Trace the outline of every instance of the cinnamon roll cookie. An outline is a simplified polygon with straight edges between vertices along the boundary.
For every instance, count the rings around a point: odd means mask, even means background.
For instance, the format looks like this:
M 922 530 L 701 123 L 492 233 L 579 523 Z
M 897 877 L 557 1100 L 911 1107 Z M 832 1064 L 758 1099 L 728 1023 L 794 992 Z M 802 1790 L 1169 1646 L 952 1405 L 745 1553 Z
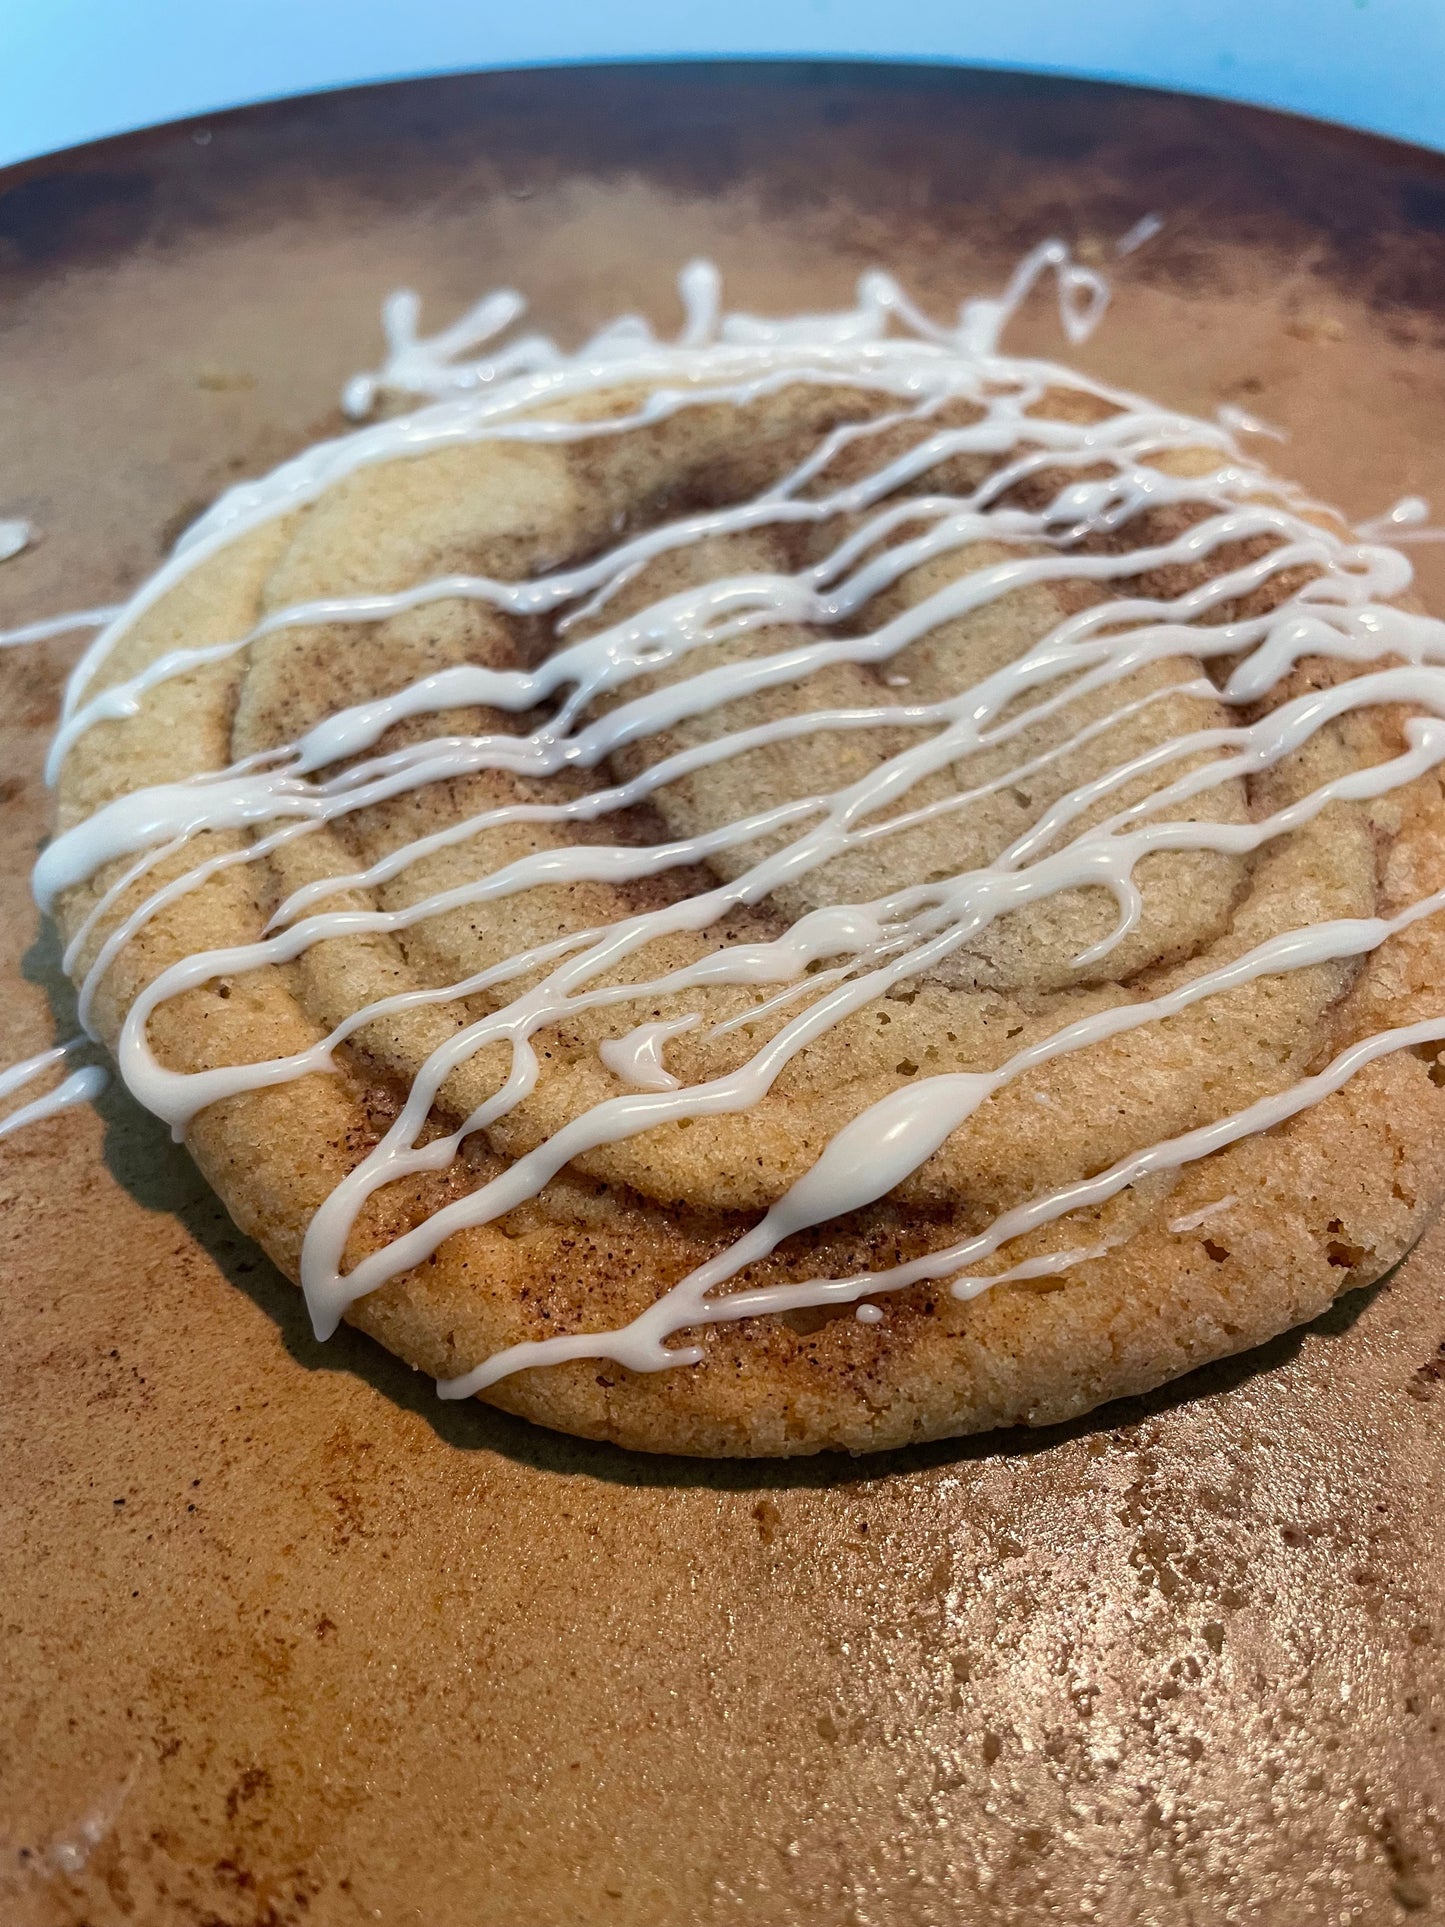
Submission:
M 442 1383 L 555 1427 L 644 1449 L 743 1456 L 874 1449 L 1006 1424 L 1051 1424 L 1282 1332 L 1398 1261 L 1445 1189 L 1445 666 L 1445 628 L 1408 605 L 1409 563 L 1246 459 L 1228 430 L 1001 349 L 999 331 L 1035 276 L 1056 271 L 1073 333 L 1094 319 L 1103 291 L 1056 247 L 1032 256 L 1006 296 L 937 326 L 874 275 L 851 313 L 776 324 L 718 315 L 714 280 L 692 269 L 679 342 L 624 324 L 570 356 L 537 339 L 486 349 L 489 309 L 429 345 L 404 303 L 392 311 L 392 362 L 349 394 L 384 417 L 221 499 L 82 661 L 55 749 L 60 821 L 36 882 L 61 924 L 86 1023 L 108 1043 L 132 1092 L 183 1136 L 233 1216 L 304 1289 L 319 1335 L 347 1318 Z

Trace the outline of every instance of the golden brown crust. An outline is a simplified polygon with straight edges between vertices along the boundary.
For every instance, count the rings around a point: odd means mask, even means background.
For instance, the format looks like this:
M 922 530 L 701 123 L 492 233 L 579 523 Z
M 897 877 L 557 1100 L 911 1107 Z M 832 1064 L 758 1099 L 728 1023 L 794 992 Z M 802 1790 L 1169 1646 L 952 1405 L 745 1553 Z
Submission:
M 1253 1344 L 1307 1318 L 1400 1258 L 1445 1189 L 1445 1099 L 1428 1062 L 1407 1053 L 1378 1063 L 1310 1113 L 1161 1180 L 1135 1186 L 1088 1219 L 1011 1245 L 1009 1258 L 1106 1243 L 1105 1257 L 961 1304 L 941 1285 L 900 1293 L 879 1326 L 813 1313 L 712 1328 L 701 1365 L 644 1375 L 592 1360 L 515 1375 L 486 1394 L 494 1403 L 556 1427 L 641 1448 L 714 1455 L 873 1449 L 1015 1422 L 1051 1423 Z M 1445 806 L 1433 777 L 1368 808 L 1338 806 L 1252 862 L 1194 854 L 1145 859 L 1142 927 L 1096 969 L 1070 963 L 1115 914 L 1104 892 L 1077 892 L 1004 921 L 951 969 L 861 1013 L 800 1056 L 753 1111 L 658 1130 L 588 1155 L 507 1219 L 450 1237 L 431 1261 L 355 1305 L 350 1318 L 419 1368 L 449 1377 L 516 1341 L 622 1324 L 736 1234 L 867 1104 L 919 1074 L 986 1067 L 1072 1016 L 1153 994 L 1303 922 L 1389 910 L 1445 883 Z M 127 677 L 167 649 L 239 636 L 263 612 L 319 593 L 398 588 L 451 569 L 520 575 L 596 549 L 617 525 L 753 492 L 835 422 L 877 407 L 863 395 L 803 388 L 746 409 L 687 410 L 660 429 L 561 445 L 482 443 L 362 471 L 301 514 L 245 538 L 177 587 L 124 638 L 102 680 Z M 886 1203 L 787 1244 L 751 1283 L 879 1267 L 965 1235 L 1011 1204 L 1282 1088 L 1360 1035 L 1430 1014 L 1445 938 L 1423 923 L 1356 966 L 1321 965 L 1208 1000 L 1180 1017 L 1081 1052 L 998 1094 Z M 150 691 L 136 720 L 95 726 L 68 757 L 60 792 L 62 826 L 136 786 L 201 772 L 293 737 L 329 711 L 459 661 L 527 662 L 551 644 L 536 628 L 453 602 L 363 629 L 293 631 Z M 652 885 L 537 887 L 490 914 L 470 907 L 396 933 L 320 943 L 294 964 L 216 981 L 163 1004 L 149 1025 L 153 1048 L 175 1070 L 304 1050 L 347 1014 L 397 988 L 447 983 L 524 945 L 699 886 L 682 873 Z M 217 1103 L 196 1117 L 186 1141 L 234 1217 L 294 1277 L 310 1216 L 382 1132 L 419 1061 L 481 1008 L 437 1004 L 367 1027 L 338 1058 L 338 1071 Z M 490 772 L 416 792 L 216 875 L 149 922 L 106 977 L 95 1015 L 111 1043 L 137 992 L 177 957 L 258 937 L 272 909 L 302 883 L 350 873 L 407 840 L 529 791 Z M 1056 766 L 1022 801 L 1006 792 L 868 857 L 842 860 L 728 931 L 765 936 L 817 901 L 859 900 L 947 862 L 985 862 L 1058 794 L 1148 745 L 1225 717 L 1207 696 L 1166 695 Z M 440 1178 L 390 1186 L 363 1213 L 347 1254 L 352 1263 L 618 1088 L 596 1043 L 674 1006 L 653 998 L 558 1025 L 537 1040 L 547 1070 L 536 1093 Z M 755 753 L 666 792 L 619 827 L 625 839 L 684 834 L 871 766 L 897 746 L 882 729 Z M 930 700 L 1008 659 L 1094 592 L 1076 580 L 1010 592 L 980 617 L 942 625 L 899 657 L 912 700 Z M 1209 792 L 1210 811 L 1239 822 L 1398 746 L 1398 720 L 1374 711 L 1327 733 L 1258 783 Z M 799 688 L 730 707 L 612 759 L 622 779 L 686 742 L 797 706 L 890 700 L 874 671 L 839 665 Z M 395 908 L 541 846 L 549 827 L 513 824 L 438 853 L 356 901 Z M 707 571 L 795 564 L 798 549 L 754 536 L 656 564 L 623 593 L 647 600 Z M 1009 747 L 1013 761 L 1128 700 L 1200 672 L 1179 662 L 1154 665 Z M 763 1032 L 680 1040 L 668 1061 L 689 1081 L 737 1064 Z M 500 1081 L 496 1051 L 481 1053 L 443 1087 L 439 1111 L 454 1124 Z M 983 782 L 1005 764 L 1000 750 L 936 779 L 937 794 Z M 892 594 L 916 601 L 978 550 L 915 571 Z M 645 976 L 700 954 L 690 936 L 648 946 Z M 69 936 L 122 866 L 63 898 Z M 447 729 L 525 729 L 528 719 L 451 712 Z M 195 843 L 122 899 L 123 910 L 198 857 Z M 738 990 L 707 993 L 716 1015 L 739 1014 L 750 998 Z M 1236 1201 L 1192 1231 L 1167 1227 L 1229 1196 Z M 1176 595 L 1189 579 L 1179 569 L 1138 592 Z M 434 734 L 429 721 L 393 732 L 385 747 Z M 1158 511 L 1153 540 L 1184 525 Z

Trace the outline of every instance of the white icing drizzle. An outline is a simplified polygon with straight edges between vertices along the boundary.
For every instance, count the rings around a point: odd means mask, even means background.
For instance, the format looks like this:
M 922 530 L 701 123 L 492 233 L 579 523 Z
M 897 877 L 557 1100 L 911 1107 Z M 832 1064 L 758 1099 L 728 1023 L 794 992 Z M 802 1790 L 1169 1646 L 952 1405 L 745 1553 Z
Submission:
M 1157 213 L 1150 213 L 1143 216 L 1128 229 L 1115 244 L 1116 254 L 1120 257 L 1127 257 L 1152 240 L 1160 233 L 1165 225 L 1164 218 Z
M 1103 1257 L 1123 1240 L 1111 1238 L 1083 1247 L 1045 1254 L 1015 1264 L 1002 1272 L 986 1274 L 961 1274 L 950 1286 L 952 1296 L 964 1302 L 999 1284 L 1045 1277 L 1057 1277 L 1080 1266 Z
M 1002 1214 L 988 1231 L 906 1265 L 847 1278 L 754 1288 L 712 1298 L 701 1280 L 708 1267 L 701 1267 L 630 1324 L 615 1331 L 537 1341 L 507 1348 L 466 1374 L 438 1384 L 442 1397 L 467 1397 L 513 1372 L 581 1357 L 608 1358 L 639 1371 L 702 1361 L 701 1346 L 670 1346 L 665 1341 L 683 1329 L 831 1303 L 849 1303 L 866 1294 L 900 1290 L 917 1283 L 949 1277 L 1014 1238 L 1076 1210 L 1103 1203 L 1142 1177 L 1173 1169 L 1283 1122 L 1342 1088 L 1359 1069 L 1396 1050 L 1445 1041 L 1445 1018 L 1383 1032 L 1340 1054 L 1324 1072 L 1214 1124 L 1155 1145 L 1120 1162 L 1091 1180 L 1081 1181 Z M 1039 1274 L 1022 1266 L 983 1278 L 957 1277 L 952 1294 L 965 1300 L 1007 1279 Z M 1074 1265 L 1104 1254 L 1104 1246 L 1063 1255 Z M 1024 1263 L 1044 1268 L 1043 1259 Z
M 1171 1234 L 1180 1235 L 1197 1230 L 1216 1216 L 1230 1209 L 1238 1203 L 1238 1195 L 1231 1193 L 1204 1206 L 1193 1212 L 1169 1221 L 1167 1228 Z
M 681 1081 L 666 1069 L 661 1056 L 662 1046 L 670 1039 L 693 1029 L 702 1021 L 699 1014 L 691 1013 L 679 1019 L 649 1023 L 638 1026 L 619 1039 L 603 1041 L 599 1054 L 607 1068 L 622 1081 L 641 1089 L 654 1091 L 676 1089 Z
M 37 642 L 85 628 L 101 628 L 115 621 L 123 613 L 123 604 L 75 612 L 56 617 L 43 619 L 6 631 L 0 631 L 0 647 L 18 646 Z
M 0 563 L 10 560 L 30 546 L 34 536 L 32 525 L 26 520 L 20 518 L 0 519 Z
M 108 1082 L 108 1074 L 99 1066 L 87 1066 L 71 1073 L 49 1092 L 18 1107 L 0 1119 L 0 1138 L 8 1136 L 30 1124 L 69 1108 L 91 1101 L 103 1091 Z M 0 1100 L 4 1100 L 64 1063 L 73 1053 L 90 1045 L 89 1037 L 81 1036 L 43 1051 L 0 1072 Z
M 1241 433 L 1272 439 L 1285 444 L 1289 439 L 1288 432 L 1255 413 L 1228 402 L 1219 405 L 1216 411 L 1216 420 L 1231 433 Z M 1362 526 L 1358 532 L 1364 536 L 1367 532 Z
M 128 1087 L 176 1132 L 218 1099 L 338 1069 L 337 1048 L 378 1018 L 524 985 L 430 1053 L 390 1129 L 320 1207 L 306 1233 L 300 1275 L 318 1334 L 326 1337 L 355 1300 L 429 1258 L 450 1234 L 515 1210 L 584 1153 L 670 1123 L 745 1111 L 763 1098 L 795 1055 L 849 1016 L 970 946 L 1003 915 L 1064 892 L 1098 885 L 1118 903 L 1117 927 L 1075 961 L 1104 958 L 1140 921 L 1139 862 L 1160 850 L 1255 854 L 1335 803 L 1379 797 L 1445 764 L 1445 624 L 1390 606 L 1412 579 L 1407 559 L 1380 541 L 1420 522 L 1413 498 L 1348 540 L 1243 455 L 1230 432 L 1275 432 L 1237 409 L 1208 424 L 999 348 L 1003 328 L 1043 274 L 1056 276 L 1063 331 L 1080 342 L 1105 312 L 1108 284 L 1051 241 L 1026 256 L 1001 296 L 965 301 L 951 326 L 927 318 L 888 275 L 864 275 L 853 309 L 780 321 L 724 312 L 716 270 L 695 262 L 682 275 L 683 330 L 666 344 L 639 317 L 623 317 L 571 354 L 541 333 L 507 337 L 524 305 L 504 289 L 428 338 L 412 293 L 387 302 L 385 362 L 346 386 L 347 412 L 363 418 L 385 394 L 429 403 L 321 446 L 222 497 L 126 606 L 14 632 L 6 641 L 100 625 L 71 682 L 49 774 L 95 722 L 137 715 L 156 686 L 290 628 L 323 622 L 368 625 L 436 601 L 474 600 L 507 614 L 551 616 L 561 645 L 530 672 L 464 664 L 328 716 L 295 742 L 208 774 L 123 795 L 55 839 L 35 867 L 40 904 L 127 858 L 66 952 L 72 968 L 122 897 L 202 831 L 261 833 L 165 882 L 108 930 L 81 987 L 82 1022 L 115 958 L 156 913 L 219 872 L 385 799 L 484 769 L 537 779 L 600 767 L 613 753 L 752 693 L 799 684 L 832 664 L 868 665 L 895 698 L 781 716 L 673 752 L 634 778 L 563 800 L 502 805 L 407 844 L 361 871 L 294 889 L 258 940 L 183 958 L 143 989 L 125 1019 L 116 1053 Z M 272 611 L 245 636 L 165 654 L 138 675 L 94 693 L 95 675 L 132 623 L 206 558 L 366 466 L 483 439 L 564 442 L 626 432 L 708 402 L 745 403 L 802 383 L 870 390 L 887 401 L 881 416 L 833 431 L 794 473 L 752 499 L 622 538 L 599 559 L 520 582 L 453 574 L 392 594 L 341 596 Z M 853 1118 L 758 1223 L 623 1327 L 513 1346 L 441 1385 L 445 1397 L 468 1396 L 516 1370 L 602 1357 L 643 1372 L 699 1360 L 677 1335 L 715 1323 L 835 1304 L 877 1324 L 876 1297 L 940 1279 L 961 1299 L 1006 1282 L 1060 1276 L 1105 1255 L 1112 1238 L 977 1271 L 1008 1243 L 1299 1114 L 1388 1051 L 1445 1041 L 1445 1016 L 1354 1043 L 1314 1077 L 1005 1212 L 978 1234 L 880 1273 L 752 1287 L 742 1277 L 790 1236 L 876 1202 L 911 1177 L 985 1102 L 1041 1066 L 1270 975 L 1363 955 L 1445 904 L 1444 891 L 1386 917 L 1332 919 L 1275 936 L 1165 993 L 1068 1021 L 989 1071 L 916 1077 Z M 296 958 L 328 938 L 403 930 L 457 908 L 498 903 L 540 884 L 642 880 L 750 845 L 767 851 L 702 893 L 523 950 L 456 983 L 381 997 L 293 1056 L 187 1074 L 162 1066 L 146 1035 L 152 1013 L 182 991 Z M 1079 785 L 1054 802 L 991 863 L 860 903 L 810 910 L 773 941 L 724 945 L 661 977 L 618 983 L 619 968 L 662 936 L 707 930 L 837 859 L 1017 783 L 1168 695 L 1255 704 L 1306 655 L 1378 667 L 1233 726 L 1185 732 Z M 602 1063 L 626 1088 L 575 1117 L 503 1170 L 343 1272 L 345 1244 L 368 1198 L 401 1178 L 446 1169 L 465 1139 L 511 1113 L 538 1085 L 536 1033 L 591 1008 L 621 1016 L 724 983 L 756 988 L 759 1000 L 705 1032 L 711 1039 L 782 1019 L 735 1069 L 688 1085 L 665 1066 L 664 1046 L 704 1023 L 701 1010 L 644 1018 L 597 1046 Z M 906 744 L 857 781 L 650 846 L 562 841 L 399 909 L 327 907 L 392 880 L 433 853 L 504 823 L 588 824 L 759 746 L 883 725 Z M 1059 621 L 1021 656 L 946 699 L 912 703 L 894 658 L 933 629 L 1034 583 L 1090 579 L 1103 599 Z M 1380 703 L 1412 707 L 1400 755 L 1334 779 L 1261 820 L 1213 822 L 1170 810 L 1277 764 L 1338 718 Z M 853 526 L 826 557 L 797 573 L 729 575 L 610 621 L 610 600 L 653 559 L 700 539 L 847 516 Z M 1122 704 L 972 790 L 907 808 L 916 785 L 1157 662 L 1224 660 L 1227 680 L 1175 682 Z M 395 722 L 475 705 L 518 714 L 553 702 L 551 718 L 526 734 L 437 735 L 386 754 L 376 747 Z M 856 619 L 908 571 L 981 541 L 1004 551 L 870 630 Z M 490 1046 L 511 1054 L 502 1085 L 449 1134 L 424 1135 L 450 1073 Z M 1170 564 L 1199 562 L 1255 536 L 1275 545 L 1168 601 L 1111 588 Z M 1079 539 L 1173 501 L 1203 512 L 1177 539 L 1118 553 L 1080 551 Z M 839 452 L 900 421 L 922 426 L 922 440 L 845 487 L 804 495 Z M 602 421 L 536 418 L 536 407 L 620 385 L 643 395 L 631 414 Z M 896 494 L 960 453 L 997 461 L 970 496 Z M 1308 577 L 1265 616 L 1217 623 L 1213 613 L 1299 567 Z M 1117 411 L 1090 425 L 1053 418 L 1042 405 L 1050 387 L 1086 388 Z M 717 645 L 780 624 L 808 625 L 809 638 L 720 663 Z M 1044 471 L 1066 478 L 1042 510 L 1012 507 L 1009 490 Z M 1181 479 L 1160 463 L 1176 450 L 1210 451 L 1209 471 Z M 1146 775 L 1162 779 L 1143 801 L 1112 809 L 1106 800 Z M 955 398 L 977 407 L 968 427 L 929 426 Z M 1118 244 L 1127 255 L 1162 225 L 1149 215 Z M 1233 1196 L 1168 1227 L 1194 1230 Z M 677 663 L 687 672 L 658 687 L 641 680 Z
M 1357 533 L 1367 540 L 1384 540 L 1423 543 L 1445 541 L 1445 529 L 1426 526 L 1430 513 L 1430 504 L 1422 497 L 1410 495 L 1400 498 L 1385 514 L 1356 525 Z

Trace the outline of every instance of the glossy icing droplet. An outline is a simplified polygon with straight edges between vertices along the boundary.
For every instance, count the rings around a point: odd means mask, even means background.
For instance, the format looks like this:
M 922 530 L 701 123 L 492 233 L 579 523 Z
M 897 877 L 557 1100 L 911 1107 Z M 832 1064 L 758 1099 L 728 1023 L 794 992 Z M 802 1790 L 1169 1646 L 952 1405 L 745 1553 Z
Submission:
M 31 524 L 23 519 L 0 519 L 0 563 L 10 560 L 31 545 L 34 534 Z

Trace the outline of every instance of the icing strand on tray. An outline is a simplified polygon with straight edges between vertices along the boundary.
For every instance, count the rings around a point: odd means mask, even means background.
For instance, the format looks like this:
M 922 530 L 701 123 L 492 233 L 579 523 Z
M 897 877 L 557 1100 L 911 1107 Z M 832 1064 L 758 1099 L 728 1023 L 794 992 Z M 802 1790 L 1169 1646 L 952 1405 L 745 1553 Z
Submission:
M 6 631 L 0 631 L 0 648 L 34 643 L 74 632 L 86 628 L 102 628 L 116 620 L 123 612 L 123 604 L 91 610 L 80 611 L 53 618 L 47 618 Z
M 28 548 L 34 539 L 34 532 L 31 524 L 23 518 L 0 519 L 0 563 L 10 560 Z
M 1055 273 L 1065 334 L 1082 341 L 1104 312 L 1108 286 L 1051 242 L 1026 257 L 1000 298 L 966 302 L 952 327 L 931 322 L 887 275 L 865 275 L 853 310 L 780 322 L 723 313 L 716 270 L 696 262 L 681 277 L 685 324 L 674 344 L 627 316 L 570 355 L 536 333 L 501 341 L 524 310 L 510 290 L 489 297 L 436 336 L 422 337 L 414 295 L 387 303 L 385 364 L 347 385 L 347 412 L 364 416 L 384 394 L 423 395 L 431 404 L 323 445 L 221 498 L 121 612 L 91 612 L 104 626 L 72 678 L 50 772 L 94 723 L 136 715 L 161 682 L 244 651 L 262 637 L 316 622 L 368 625 L 435 601 L 473 600 L 509 614 L 552 616 L 561 646 L 533 671 L 461 665 L 327 717 L 297 741 L 198 778 L 123 795 L 54 840 L 35 870 L 40 903 L 127 858 L 66 952 L 72 968 L 123 897 L 203 830 L 262 833 L 171 878 L 109 928 L 81 987 L 83 1022 L 114 959 L 154 915 L 214 875 L 384 799 L 484 769 L 538 778 L 596 766 L 684 720 L 841 663 L 873 665 L 887 690 L 909 687 L 889 663 L 933 628 L 1035 583 L 1091 579 L 1105 599 L 1059 621 L 1023 654 L 945 701 L 894 700 L 786 715 L 675 751 L 628 781 L 556 802 L 503 805 L 410 843 L 360 871 L 293 890 L 258 941 L 182 959 L 146 986 L 126 1017 L 117 1052 L 127 1085 L 177 1132 L 219 1098 L 338 1069 L 336 1049 L 377 1018 L 522 982 L 523 988 L 430 1054 L 392 1127 L 319 1209 L 305 1236 L 301 1277 L 318 1333 L 332 1332 L 351 1302 L 429 1257 L 452 1231 L 489 1222 L 529 1200 L 577 1156 L 671 1122 L 749 1109 L 797 1053 L 852 1013 L 940 964 L 1013 910 L 1085 886 L 1108 889 L 1119 908 L 1116 928 L 1075 961 L 1104 958 L 1140 921 L 1137 864 L 1156 850 L 1254 853 L 1310 822 L 1333 801 L 1379 797 L 1445 764 L 1445 625 L 1389 606 L 1412 579 L 1404 556 L 1365 537 L 1415 526 L 1424 510 L 1408 500 L 1351 541 L 1242 454 L 1229 431 L 1266 432 L 1252 420 L 1200 423 L 1046 363 L 1003 356 L 1000 333 L 1041 275 Z M 209 555 L 368 465 L 484 439 L 565 442 L 625 432 L 717 400 L 742 404 L 802 383 L 870 390 L 897 405 L 827 436 L 794 473 L 753 499 L 628 536 L 597 560 L 521 582 L 449 575 L 394 594 L 333 597 L 271 612 L 245 636 L 164 655 L 139 674 L 96 691 L 96 676 L 133 622 Z M 1389 917 L 1333 919 L 1275 936 L 1161 996 L 1072 1020 L 990 1072 L 922 1077 L 864 1109 L 753 1227 L 623 1328 L 512 1347 L 441 1387 L 460 1397 L 519 1369 L 592 1356 L 647 1370 L 695 1361 L 700 1349 L 669 1342 L 692 1327 L 812 1306 L 853 1303 L 863 1323 L 886 1315 L 872 1300 L 922 1280 L 952 1279 L 955 1296 L 1075 1268 L 1109 1249 L 1095 1242 L 977 1273 L 1009 1241 L 1298 1114 L 1386 1052 L 1445 1041 L 1445 1018 L 1363 1039 L 1311 1079 L 1006 1212 L 978 1235 L 885 1272 L 756 1288 L 732 1283 L 792 1234 L 873 1203 L 910 1177 L 988 1099 L 1034 1068 L 1268 976 L 1360 956 L 1445 905 L 1442 892 Z M 460 906 L 496 903 L 538 884 L 649 877 L 761 842 L 767 852 L 701 894 L 527 949 L 454 984 L 399 992 L 366 1006 L 295 1056 L 185 1075 L 163 1067 L 146 1037 L 155 1008 L 188 988 L 300 956 L 329 937 L 404 929 Z M 1004 789 L 1169 695 L 1254 704 L 1307 655 L 1378 667 L 1235 726 L 1187 731 L 1074 788 L 989 864 L 862 903 L 811 909 L 773 941 L 725 946 L 659 978 L 606 981 L 661 935 L 705 930 L 835 860 Z M 434 852 L 502 823 L 589 823 L 763 744 L 885 725 L 907 742 L 859 781 L 648 847 L 564 842 L 396 910 L 327 908 L 329 899 L 389 881 Z M 598 1053 L 623 1088 L 346 1273 L 346 1239 L 370 1196 L 401 1177 L 446 1168 L 465 1139 L 512 1112 L 538 1084 L 535 1033 L 577 1012 L 616 1007 L 623 1027 Z M 1261 820 L 1240 823 L 1164 814 L 1277 764 L 1339 718 L 1381 703 L 1414 707 L 1398 757 L 1332 780 Z M 853 525 L 829 555 L 798 573 L 730 575 L 610 621 L 610 599 L 652 559 L 705 538 L 846 516 Z M 906 807 L 919 783 L 1157 662 L 1224 659 L 1227 681 L 1177 681 L 1113 708 L 973 790 Z M 704 1023 L 703 1013 L 628 1022 L 628 1007 L 727 983 L 763 993 L 710 1037 L 782 1020 L 735 1070 L 683 1085 L 666 1064 L 669 1042 Z M 391 753 L 376 747 L 395 722 L 477 704 L 518 714 L 553 700 L 557 711 L 528 735 L 438 735 Z M 871 631 L 851 622 L 911 569 L 983 540 L 1005 550 Z M 512 1067 L 499 1089 L 447 1136 L 423 1137 L 450 1073 L 489 1046 L 508 1050 Z M 1264 536 L 1274 546 L 1171 600 L 1113 593 L 1110 585 Z M 1122 553 L 1081 553 L 1079 540 L 1168 502 L 1194 504 L 1203 516 L 1173 541 Z M 805 496 L 839 452 L 900 421 L 924 427 L 923 440 L 845 487 Z M 603 421 L 538 419 L 530 410 L 620 385 L 643 395 L 631 413 Z M 970 495 L 893 495 L 961 453 L 998 462 Z M 809 640 L 719 664 L 717 646 L 780 623 L 809 625 Z M 1295 569 L 1306 576 L 1268 615 L 1215 623 L 1212 614 Z M 1093 393 L 1117 412 L 1089 425 L 1052 418 L 1042 407 L 1051 386 Z M 1007 492 L 1043 470 L 1065 478 L 1042 510 L 1012 507 Z M 1081 829 L 1081 820 L 1141 776 L 1161 787 Z M 1212 455 L 1207 472 L 1182 479 L 1158 464 L 1182 448 Z M 967 427 L 928 426 L 943 403 L 963 398 L 979 410 Z M 661 687 L 628 687 L 680 662 L 690 673 Z
M 1401 498 L 1383 515 L 1357 525 L 1357 532 L 1367 540 L 1426 543 L 1445 541 L 1445 529 L 1429 526 L 1430 504 L 1419 496 L 1406 496 Z
M 108 1074 L 100 1066 L 87 1066 L 70 1073 L 53 1089 L 0 1117 L 0 1138 L 60 1111 L 94 1100 L 108 1085 Z M 0 1072 L 0 1101 L 4 1101 L 51 1071 L 63 1065 L 76 1051 L 90 1047 L 91 1040 L 83 1035 L 45 1050 Z

